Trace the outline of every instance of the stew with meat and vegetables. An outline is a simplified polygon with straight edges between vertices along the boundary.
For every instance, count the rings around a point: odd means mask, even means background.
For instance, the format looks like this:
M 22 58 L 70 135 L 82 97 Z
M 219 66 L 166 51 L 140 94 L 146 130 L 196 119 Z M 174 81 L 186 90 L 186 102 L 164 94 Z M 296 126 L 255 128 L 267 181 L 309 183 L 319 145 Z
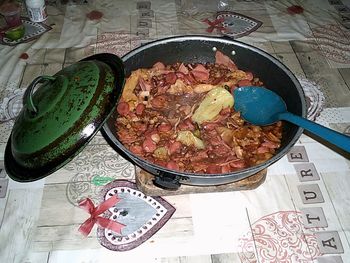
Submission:
M 118 116 L 115 123 L 117 137 L 120 141 L 129 151 L 145 160 L 168 169 L 192 173 L 218 174 L 233 172 L 259 164 L 271 158 L 280 146 L 282 134 L 282 122 L 262 127 L 249 124 L 240 117 L 240 113 L 233 110 L 234 100 L 232 93 L 233 89 L 240 86 L 263 86 L 262 82 L 250 72 L 240 70 L 230 58 L 219 51 L 215 55 L 215 63 L 193 63 L 189 64 L 179 63 L 168 65 L 158 62 L 151 68 L 143 68 L 133 71 L 126 81 L 121 98 L 117 106 Z

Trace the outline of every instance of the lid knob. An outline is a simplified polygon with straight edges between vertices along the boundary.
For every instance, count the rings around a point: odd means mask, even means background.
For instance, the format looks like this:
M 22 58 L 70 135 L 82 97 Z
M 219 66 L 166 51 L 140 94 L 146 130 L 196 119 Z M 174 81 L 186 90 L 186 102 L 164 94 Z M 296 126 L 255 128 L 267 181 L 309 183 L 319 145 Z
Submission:
M 27 105 L 27 108 L 30 114 L 32 115 L 36 115 L 38 112 L 37 108 L 34 104 L 32 96 L 33 96 L 34 91 L 35 87 L 37 84 L 55 80 L 56 78 L 52 76 L 48 76 L 44 75 L 42 76 L 40 76 L 34 79 L 25 92 L 23 100 L 23 104 Z

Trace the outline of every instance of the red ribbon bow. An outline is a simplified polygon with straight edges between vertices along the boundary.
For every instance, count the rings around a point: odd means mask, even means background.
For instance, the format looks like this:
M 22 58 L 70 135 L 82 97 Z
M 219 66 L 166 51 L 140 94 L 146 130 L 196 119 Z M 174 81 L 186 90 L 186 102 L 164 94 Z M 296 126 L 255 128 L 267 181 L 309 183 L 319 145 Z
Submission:
M 225 27 L 221 24 L 226 20 L 223 17 L 221 18 L 213 20 L 215 21 L 211 21 L 208 19 L 204 19 L 203 22 L 208 24 L 210 26 L 205 30 L 209 33 L 212 33 L 215 28 L 218 31 L 224 31 L 225 29 Z
M 79 207 L 83 209 L 89 213 L 90 217 L 79 227 L 78 231 L 84 235 L 84 236 L 88 236 L 92 229 L 95 223 L 96 223 L 103 228 L 109 229 L 117 233 L 121 233 L 121 228 L 125 226 L 125 225 L 108 219 L 100 216 L 98 216 L 113 206 L 121 200 L 115 195 L 114 195 L 96 207 L 94 205 L 92 201 L 88 198 L 87 198 L 79 203 Z

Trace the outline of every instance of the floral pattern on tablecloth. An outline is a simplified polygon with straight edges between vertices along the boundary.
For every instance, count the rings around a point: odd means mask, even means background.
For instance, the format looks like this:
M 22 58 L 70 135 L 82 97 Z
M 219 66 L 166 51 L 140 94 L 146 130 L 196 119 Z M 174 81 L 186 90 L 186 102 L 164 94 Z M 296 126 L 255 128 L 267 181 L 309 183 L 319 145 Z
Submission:
M 252 232 L 248 233 L 240 239 L 240 245 L 243 252 L 250 252 L 255 245 L 260 263 L 277 263 L 281 262 L 290 263 L 296 262 L 303 263 L 307 263 L 309 262 L 321 254 L 318 248 L 315 236 L 304 228 L 301 222 L 301 213 L 293 211 L 281 211 L 264 216 L 252 224 Z M 246 256 L 241 256 L 241 261 L 245 263 L 257 262 Z

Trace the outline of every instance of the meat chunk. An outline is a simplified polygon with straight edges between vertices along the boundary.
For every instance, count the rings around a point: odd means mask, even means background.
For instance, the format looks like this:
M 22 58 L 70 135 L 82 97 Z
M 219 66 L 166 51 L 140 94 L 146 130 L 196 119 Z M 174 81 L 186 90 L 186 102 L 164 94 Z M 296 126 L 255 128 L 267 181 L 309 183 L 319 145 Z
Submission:
M 199 81 L 207 81 L 209 78 L 209 70 L 204 67 L 203 65 L 199 64 L 191 71 L 191 72 L 196 80 Z
M 230 69 L 232 71 L 237 70 L 237 66 L 235 64 L 229 57 L 225 55 L 221 52 L 220 51 L 216 51 L 215 58 L 215 63 L 221 65 L 223 65 Z

